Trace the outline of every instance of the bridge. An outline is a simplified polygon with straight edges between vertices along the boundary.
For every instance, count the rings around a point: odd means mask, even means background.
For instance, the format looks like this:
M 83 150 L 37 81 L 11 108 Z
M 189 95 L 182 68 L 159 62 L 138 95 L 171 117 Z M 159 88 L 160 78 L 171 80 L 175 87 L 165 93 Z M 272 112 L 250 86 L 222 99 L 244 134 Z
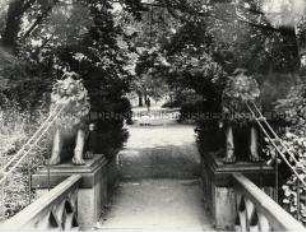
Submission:
M 262 163 L 238 162 L 234 164 L 225 164 L 220 156 L 210 153 L 200 156 L 195 143 L 194 127 L 190 125 L 177 125 L 173 117 L 162 120 L 152 118 L 140 118 L 137 124 L 127 127 L 130 133 L 129 139 L 124 149 L 113 159 L 109 160 L 102 154 L 95 154 L 93 159 L 87 160 L 84 166 L 75 166 L 70 163 L 66 163 L 42 169 L 33 175 L 31 184 L 39 196 L 36 200 L 16 215 L 1 224 L 1 230 L 30 230 L 79 231 L 91 229 L 105 231 L 215 231 L 219 230 L 246 231 L 306 231 L 303 225 L 286 211 L 278 204 L 276 174 L 275 169 Z M 16 156 L 4 167 L 5 171 L 0 183 L 2 187 L 9 178 L 14 169 L 29 155 L 32 148 L 37 142 L 44 131 L 48 129 L 55 116 L 48 118 L 46 122 Z M 274 143 L 277 137 L 258 110 L 250 107 L 251 111 L 257 119 L 258 124 Z M 143 120 L 151 126 L 141 126 Z M 283 158 L 283 151 L 279 149 L 279 157 Z M 299 185 L 303 185 L 303 178 Z

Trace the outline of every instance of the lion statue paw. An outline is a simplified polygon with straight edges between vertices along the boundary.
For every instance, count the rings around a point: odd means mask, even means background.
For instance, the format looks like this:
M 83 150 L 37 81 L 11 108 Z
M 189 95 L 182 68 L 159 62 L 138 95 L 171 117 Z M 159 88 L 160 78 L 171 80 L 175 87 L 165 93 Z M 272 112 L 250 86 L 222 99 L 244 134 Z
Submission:
M 227 164 L 231 164 L 236 162 L 236 156 L 232 156 L 228 157 L 223 158 L 223 160 L 222 161 Z
M 49 160 L 49 165 L 55 165 L 59 164 L 61 160 L 59 155 L 57 156 L 52 156 Z
M 78 165 L 84 165 L 85 163 L 84 159 L 80 158 L 73 157 L 72 160 L 73 164 Z

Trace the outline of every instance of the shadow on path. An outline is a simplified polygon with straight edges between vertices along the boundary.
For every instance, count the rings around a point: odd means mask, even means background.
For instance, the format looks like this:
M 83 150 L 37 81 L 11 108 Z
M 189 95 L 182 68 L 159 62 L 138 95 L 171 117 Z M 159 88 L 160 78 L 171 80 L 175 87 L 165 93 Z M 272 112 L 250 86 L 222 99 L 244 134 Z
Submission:
M 184 125 L 170 125 L 172 126 L 140 127 L 130 127 L 129 129 L 130 137 L 124 150 L 119 155 L 119 162 L 121 173 L 123 180 L 131 179 L 154 178 L 166 178 L 187 179 L 199 177 L 200 157 L 195 142 L 195 134 L 192 126 Z

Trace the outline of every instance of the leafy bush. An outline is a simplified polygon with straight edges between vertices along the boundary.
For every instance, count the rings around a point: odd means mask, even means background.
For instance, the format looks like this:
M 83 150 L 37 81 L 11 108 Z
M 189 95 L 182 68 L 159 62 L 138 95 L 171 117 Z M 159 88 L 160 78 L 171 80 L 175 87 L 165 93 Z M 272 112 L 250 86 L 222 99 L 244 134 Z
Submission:
M 306 121 L 306 84 L 300 84 L 291 88 L 286 98 L 278 101 L 276 106 L 275 108 L 279 111 L 283 112 L 285 116 L 285 120 L 288 124 L 290 127 L 290 131 L 297 134 L 298 135 L 302 136 L 306 136 L 306 129 L 305 125 Z
M 284 208 L 291 214 L 296 218 L 298 214 L 298 200 L 297 194 L 298 188 L 298 182 L 300 182 L 287 165 L 282 162 L 280 158 L 278 158 L 279 166 L 279 173 L 280 185 L 282 186 L 282 190 L 279 194 L 282 203 Z M 287 131 L 282 137 L 282 141 L 286 147 L 288 147 L 291 152 L 294 156 L 297 159 L 298 163 L 293 162 L 293 160 L 288 154 L 282 147 L 283 146 L 278 145 L 278 149 L 282 151 L 285 155 L 286 154 L 289 161 L 301 178 L 305 180 L 306 176 L 305 172 L 306 158 L 306 137 L 301 137 Z M 300 203 L 299 214 L 301 215 L 300 219 L 302 223 L 306 225 L 306 203 L 303 199 L 299 203 Z M 276 149 L 271 145 L 266 145 L 265 152 L 268 157 L 273 160 L 277 157 L 278 153 Z M 299 189 L 300 195 L 302 196 L 306 194 L 306 187 L 301 183 L 299 183 L 300 188 Z
M 168 101 L 164 103 L 161 107 L 164 108 L 174 108 L 181 107 L 181 103 L 179 101 L 175 100 L 173 101 Z
M 305 170 L 306 164 L 306 129 L 305 125 L 306 115 L 306 84 L 300 84 L 291 88 L 291 90 L 285 99 L 279 100 L 275 108 L 284 115 L 284 123 L 287 127 L 286 132 L 281 135 L 282 142 L 290 151 L 295 157 L 298 162 L 293 162 L 288 153 L 280 144 L 277 144 L 278 148 L 286 155 L 294 168 L 299 174 L 302 179 L 306 178 Z M 288 167 L 284 163 L 280 167 L 281 178 L 280 179 L 283 192 L 280 194 L 284 208 L 295 217 L 299 214 L 301 222 L 306 225 L 306 202 L 303 200 L 300 201 L 299 213 L 298 211 L 298 190 L 301 196 L 306 194 L 306 186 L 303 186 L 300 182 L 300 188 L 298 188 L 298 179 Z M 272 145 L 268 144 L 265 150 L 266 155 L 271 159 L 275 159 L 277 155 L 277 150 Z
M 205 153 L 210 152 L 216 152 L 220 150 L 225 148 L 225 136 L 224 131 L 220 127 L 219 120 L 215 119 L 212 118 L 211 120 L 203 119 L 198 121 L 197 130 L 196 128 L 197 136 L 197 144 L 201 155 L 205 155 Z
M 35 149 L 31 150 L 30 158 L 21 163 L 8 177 L 1 188 L 0 221 L 9 218 L 24 208 L 36 197 L 34 192 L 29 187 L 29 172 L 33 173 L 40 167 L 44 166 L 45 160 L 51 149 L 51 143 L 50 136 L 45 136 Z M 0 167 L 3 168 L 6 163 L 10 160 L 35 131 L 36 129 L 47 115 L 45 109 L 38 109 L 34 112 L 20 112 L 17 107 L 11 106 L 1 111 L 0 130 Z
M 184 103 L 182 104 L 180 112 L 180 116 L 179 121 L 181 122 L 189 120 L 196 122 L 200 120 L 205 120 L 204 116 L 203 118 L 202 116 L 205 115 L 209 121 L 209 122 L 206 123 L 210 123 L 211 119 L 210 116 L 212 117 L 213 112 L 216 112 L 216 109 L 213 108 L 215 107 L 210 104 L 212 103 L 202 100 L 198 100 L 194 102 L 190 102 Z
M 99 109 L 99 112 L 102 113 L 102 117 L 95 121 L 98 140 L 99 141 L 95 150 L 100 153 L 104 154 L 108 159 L 112 159 L 123 146 L 124 142 L 128 139 L 128 133 L 124 127 L 124 120 L 128 123 L 132 123 L 132 119 L 131 104 L 127 98 L 122 98 L 114 102 L 109 102 Z

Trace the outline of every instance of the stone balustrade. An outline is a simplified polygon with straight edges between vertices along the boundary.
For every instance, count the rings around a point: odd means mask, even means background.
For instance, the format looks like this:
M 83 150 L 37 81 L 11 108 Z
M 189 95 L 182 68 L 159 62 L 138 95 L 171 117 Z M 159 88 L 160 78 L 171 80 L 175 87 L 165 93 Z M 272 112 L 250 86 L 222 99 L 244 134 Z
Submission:
M 19 213 L 0 226 L 0 231 L 33 231 L 31 230 L 47 231 L 51 230 L 56 231 L 77 231 L 79 227 L 78 218 L 78 203 L 77 205 L 79 186 L 81 179 L 81 175 L 72 175 L 66 179 L 49 191 L 47 192 Z
M 205 202 L 207 209 L 211 215 L 215 228 L 223 230 L 233 230 L 236 218 L 235 212 L 236 210 L 236 195 L 235 190 L 233 187 L 233 174 L 237 173 L 241 173 L 248 178 L 254 183 L 259 186 L 270 196 L 274 196 L 274 170 L 270 167 L 260 163 L 239 162 L 232 164 L 227 164 L 223 163 L 222 158 L 224 156 L 217 156 L 213 153 L 208 153 L 202 157 L 201 179 Z
M 273 231 L 302 231 L 306 232 L 306 228 L 288 213 L 270 197 L 252 182 L 247 178 L 241 174 L 237 173 L 233 174 L 233 181 L 237 204 L 236 207 L 236 216 L 235 229 L 242 232 L 247 231 L 260 231 L 264 232 Z
M 116 161 L 115 159 L 107 160 L 104 155 L 99 154 L 95 154 L 93 159 L 86 159 L 84 165 L 77 166 L 71 163 L 71 161 L 50 167 L 50 169 L 45 168 L 40 170 L 34 174 L 32 179 L 33 187 L 39 195 L 48 192 L 48 187 L 54 187 L 68 177 L 77 174 L 82 176 L 79 187 L 78 200 L 78 220 L 80 229 L 85 230 L 95 227 L 100 218 L 104 213 L 116 184 L 117 178 Z
M 270 167 L 262 163 L 240 162 L 232 164 L 227 164 L 222 162 L 222 156 L 218 156 L 212 153 L 209 153 L 202 157 L 202 172 L 201 177 L 205 203 L 206 207 L 212 218 L 214 226 L 217 229 L 232 231 L 234 230 L 242 232 L 251 231 L 255 232 L 280 231 L 306 231 L 303 225 L 294 218 L 287 212 L 272 198 L 276 195 L 275 188 L 275 171 Z

